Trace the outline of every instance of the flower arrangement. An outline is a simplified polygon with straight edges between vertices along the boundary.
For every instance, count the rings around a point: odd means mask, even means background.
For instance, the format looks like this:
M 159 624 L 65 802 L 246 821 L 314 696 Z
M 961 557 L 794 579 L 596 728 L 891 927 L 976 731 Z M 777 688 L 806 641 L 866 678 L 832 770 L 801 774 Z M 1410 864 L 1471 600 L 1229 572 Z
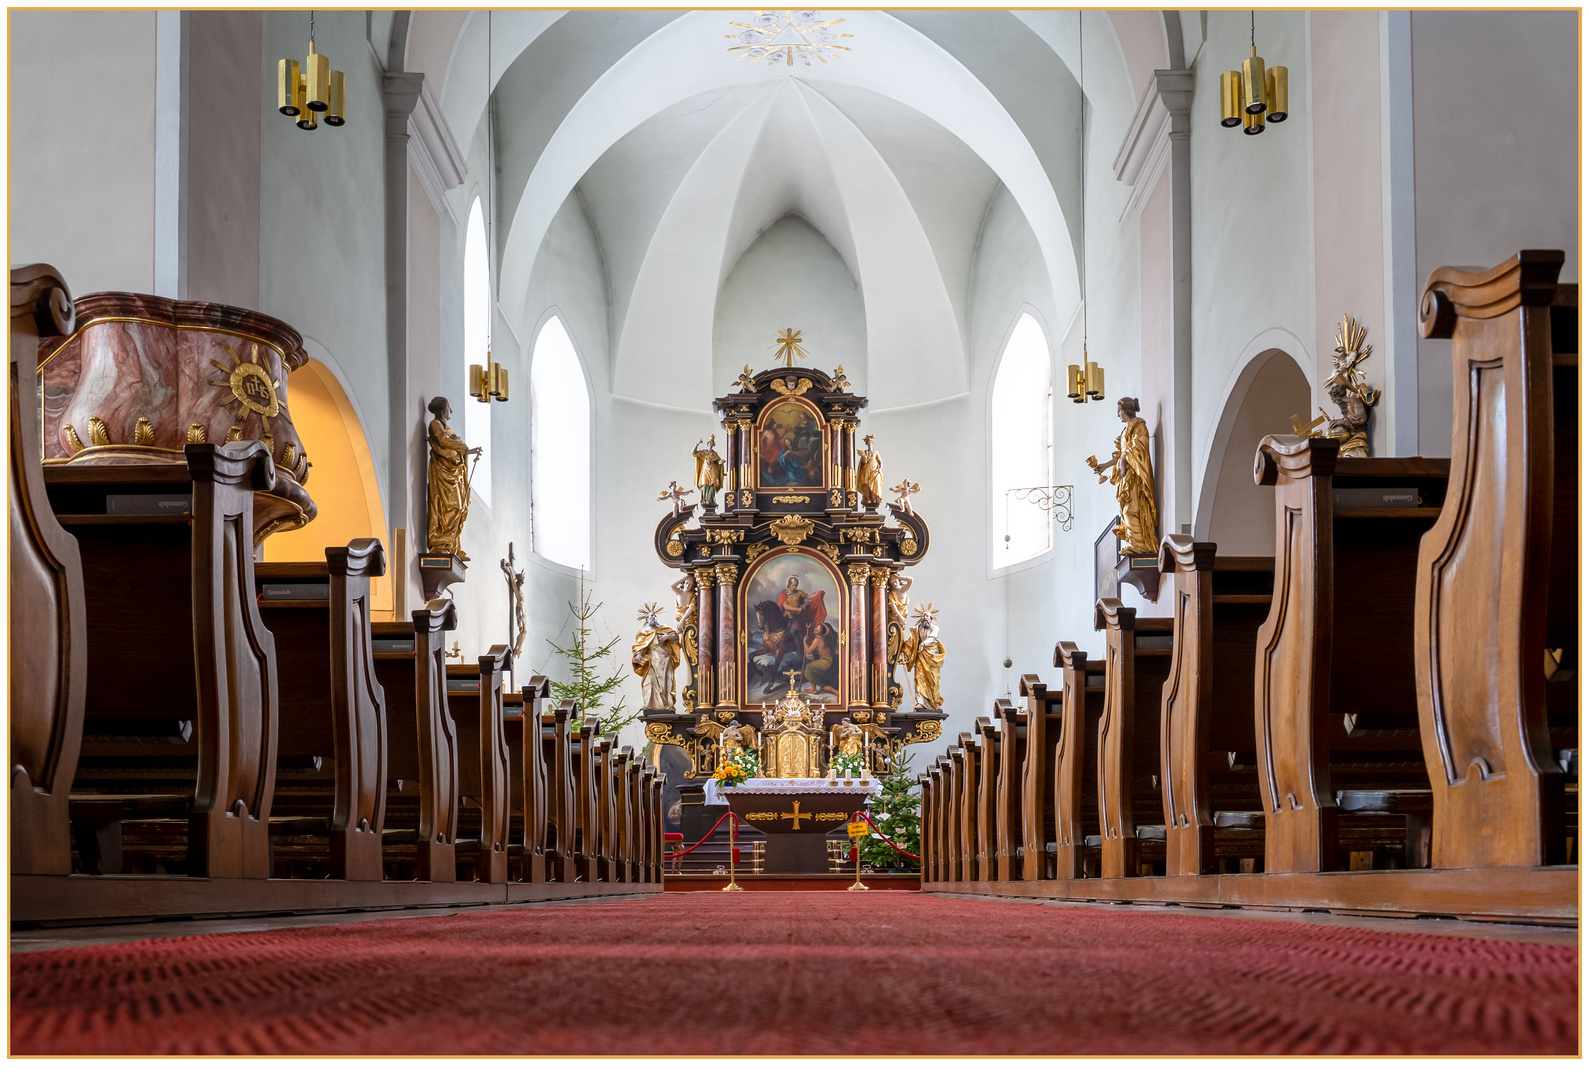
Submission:
M 863 755 L 855 752 L 847 753 L 836 753 L 829 758 L 829 766 L 836 776 L 842 777 L 847 776 L 859 777 L 865 765 Z
M 738 786 L 759 775 L 759 767 L 754 752 L 746 750 L 737 749 L 727 751 L 722 761 L 712 775 L 712 779 L 716 781 L 720 787 L 731 787 Z

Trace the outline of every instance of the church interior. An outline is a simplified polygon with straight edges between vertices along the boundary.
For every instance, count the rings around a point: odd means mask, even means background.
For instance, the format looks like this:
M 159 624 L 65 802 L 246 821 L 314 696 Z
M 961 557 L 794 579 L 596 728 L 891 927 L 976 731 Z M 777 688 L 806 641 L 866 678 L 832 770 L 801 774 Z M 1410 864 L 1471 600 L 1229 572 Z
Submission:
M 1578 1056 L 1581 11 L 1420 9 L 490 10 L 9 10 L 10 1055 L 690 1056 Z

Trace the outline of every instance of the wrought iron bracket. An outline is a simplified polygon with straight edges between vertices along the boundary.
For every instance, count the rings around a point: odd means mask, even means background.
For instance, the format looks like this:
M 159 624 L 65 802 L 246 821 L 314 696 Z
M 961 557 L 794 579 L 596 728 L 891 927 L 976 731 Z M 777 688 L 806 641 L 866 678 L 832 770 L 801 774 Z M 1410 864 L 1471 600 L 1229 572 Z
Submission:
M 1049 486 L 1017 488 L 1006 489 L 1006 496 L 1030 503 L 1047 512 L 1051 512 L 1055 521 L 1065 531 L 1070 531 L 1073 523 L 1072 500 L 1073 485 L 1051 485 Z

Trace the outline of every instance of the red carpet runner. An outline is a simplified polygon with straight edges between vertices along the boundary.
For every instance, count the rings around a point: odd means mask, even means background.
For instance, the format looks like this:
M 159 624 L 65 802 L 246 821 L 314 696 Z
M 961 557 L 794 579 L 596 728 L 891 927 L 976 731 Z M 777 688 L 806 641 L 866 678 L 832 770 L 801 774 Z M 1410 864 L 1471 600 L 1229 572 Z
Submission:
M 11 1049 L 12 1054 L 609 1054 L 860 1055 L 873 1054 L 1576 1054 L 1578 951 L 1572 948 L 1172 914 L 985 902 L 886 892 L 863 895 L 820 893 L 683 894 L 623 903 L 489 912 L 254 933 L 221 934 L 12 956 Z

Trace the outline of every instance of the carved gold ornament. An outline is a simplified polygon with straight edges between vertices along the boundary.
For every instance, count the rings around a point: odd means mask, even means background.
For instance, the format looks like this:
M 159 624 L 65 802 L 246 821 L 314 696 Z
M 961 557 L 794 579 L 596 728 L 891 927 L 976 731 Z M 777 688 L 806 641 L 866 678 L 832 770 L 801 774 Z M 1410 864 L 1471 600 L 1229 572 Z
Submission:
M 782 60 L 790 69 L 798 62 L 808 68 L 814 60 L 825 64 L 838 57 L 836 53 L 852 51 L 850 47 L 838 44 L 840 39 L 852 39 L 853 35 L 836 33 L 832 28 L 845 22 L 843 18 L 818 22 L 819 14 L 814 11 L 785 10 L 781 12 L 757 11 L 751 24 L 730 19 L 730 25 L 742 28 L 737 34 L 724 35 L 725 39 L 738 42 L 727 51 L 755 64 L 764 60 L 771 66 Z
M 806 504 L 810 502 L 810 497 L 803 495 L 781 495 L 773 498 L 773 504 Z
M 833 379 L 835 389 L 840 391 L 851 386 L 851 382 L 845 377 L 843 365 L 840 365 L 835 368 Z
M 151 421 L 146 417 L 140 417 L 136 422 L 134 434 L 134 444 L 142 446 L 153 446 L 155 439 L 155 433 Z
M 666 546 L 667 554 L 671 557 L 678 558 L 683 556 L 685 549 L 684 543 L 675 538 L 667 541 Z
M 758 542 L 747 548 L 745 555 L 746 561 L 753 561 L 766 551 L 769 545 L 765 542 Z
M 223 439 L 223 445 L 242 440 L 242 430 L 240 425 L 233 424 L 227 431 Z
M 209 362 L 225 376 L 225 380 L 209 380 L 209 385 L 227 388 L 239 407 L 236 417 L 239 432 L 250 414 L 259 415 L 264 436 L 269 439 L 271 433 L 269 421 L 279 415 L 292 422 L 278 396 L 281 381 L 272 379 L 268 370 L 259 364 L 259 343 L 252 343 L 249 361 L 242 360 L 230 343 L 223 346 L 234 362 L 231 368 L 212 357 Z
M 907 557 L 913 556 L 919 548 L 915 539 L 907 536 L 899 542 L 899 547 L 901 554 Z
M 200 423 L 191 423 L 186 432 L 185 441 L 189 444 L 201 444 L 207 441 L 208 436 L 204 425 Z
M 697 549 L 699 557 L 706 558 L 711 556 L 711 548 L 706 544 L 700 544 Z
M 790 514 L 770 524 L 770 531 L 784 545 L 795 545 L 803 542 L 815 528 L 815 522 L 795 515 Z
M 63 435 L 72 455 L 87 449 L 71 424 L 67 424 L 63 426 Z
M 89 429 L 90 439 L 93 445 L 98 446 L 108 445 L 110 441 L 105 423 L 100 417 L 91 417 L 89 421 Z
M 840 550 L 837 545 L 830 543 L 822 543 L 818 545 L 818 550 L 824 555 L 832 561 L 837 562 L 840 557 Z
M 755 393 L 754 379 L 750 367 L 747 363 L 744 368 L 743 373 L 736 378 L 734 385 L 744 392 Z
M 745 530 L 741 529 L 707 529 L 706 533 L 708 544 L 730 544 L 742 542 L 744 538 Z
M 796 396 L 804 394 L 813 384 L 810 378 L 802 377 L 798 379 L 790 378 L 781 380 L 777 379 L 772 380 L 769 384 L 771 388 L 785 395 Z

